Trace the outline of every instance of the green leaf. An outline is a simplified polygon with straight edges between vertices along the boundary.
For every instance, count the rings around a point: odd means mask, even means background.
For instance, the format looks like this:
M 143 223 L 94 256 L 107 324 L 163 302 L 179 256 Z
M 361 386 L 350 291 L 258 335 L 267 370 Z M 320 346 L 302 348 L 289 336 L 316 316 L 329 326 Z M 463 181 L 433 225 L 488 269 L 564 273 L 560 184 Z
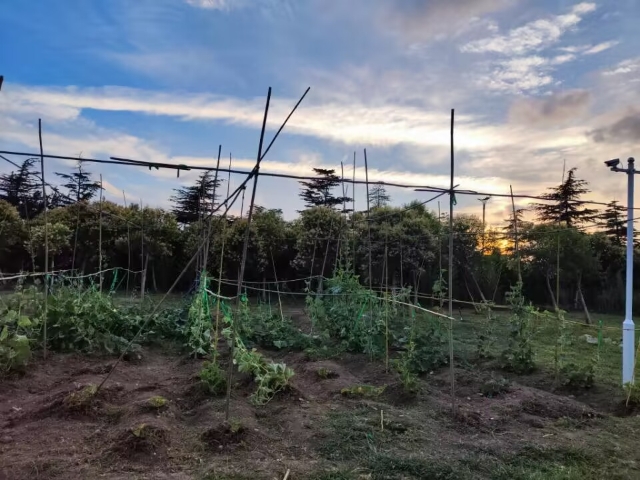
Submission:
M 8 328 L 9 327 L 5 326 L 0 334 L 0 342 L 5 342 L 8 337 Z
M 26 316 L 21 316 L 18 321 L 18 326 L 22 328 L 26 328 L 31 326 L 32 324 L 31 320 Z

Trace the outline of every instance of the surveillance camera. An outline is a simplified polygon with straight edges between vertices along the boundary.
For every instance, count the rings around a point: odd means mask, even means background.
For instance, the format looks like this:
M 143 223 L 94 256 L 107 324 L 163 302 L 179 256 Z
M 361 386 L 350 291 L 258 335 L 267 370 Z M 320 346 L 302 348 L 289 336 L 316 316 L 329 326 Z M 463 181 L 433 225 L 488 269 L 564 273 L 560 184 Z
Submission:
M 617 167 L 620 163 L 620 160 L 618 159 L 613 159 L 604 162 L 607 167 L 613 168 Z

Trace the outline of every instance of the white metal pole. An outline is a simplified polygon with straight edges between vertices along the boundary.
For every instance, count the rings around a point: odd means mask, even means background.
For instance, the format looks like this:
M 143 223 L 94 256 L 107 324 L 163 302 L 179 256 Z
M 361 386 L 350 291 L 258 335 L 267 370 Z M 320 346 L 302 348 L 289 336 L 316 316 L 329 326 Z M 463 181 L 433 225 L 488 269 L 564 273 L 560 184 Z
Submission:
M 635 174 L 634 165 L 634 158 L 628 159 L 628 167 L 627 172 L 628 178 L 627 223 L 627 240 L 626 263 L 626 300 L 625 319 L 623 323 L 623 359 L 622 376 L 623 384 L 633 383 L 634 358 L 635 350 L 635 327 L 632 314 L 633 300 L 633 256 L 634 250 L 633 237 L 634 229 L 633 225 L 634 191 L 634 178 Z

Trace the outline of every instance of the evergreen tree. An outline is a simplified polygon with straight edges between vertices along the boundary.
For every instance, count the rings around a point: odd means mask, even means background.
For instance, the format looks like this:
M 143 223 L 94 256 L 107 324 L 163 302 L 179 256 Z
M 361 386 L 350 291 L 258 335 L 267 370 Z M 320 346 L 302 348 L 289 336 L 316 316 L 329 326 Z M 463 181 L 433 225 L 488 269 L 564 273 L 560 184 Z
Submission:
M 330 191 L 341 183 L 340 178 L 335 174 L 335 170 L 330 169 L 312 168 L 318 177 L 309 181 L 301 181 L 300 184 L 304 187 L 299 195 L 305 201 L 305 207 L 310 208 L 321 206 L 332 208 L 343 203 L 351 201 L 351 198 L 345 197 L 336 197 Z
M 177 189 L 173 189 L 176 193 L 170 199 L 174 206 L 172 210 L 176 217 L 178 222 L 182 224 L 188 224 L 196 222 L 215 207 L 216 201 L 219 197 L 219 188 L 222 180 L 217 178 L 210 172 L 205 172 L 199 176 L 194 185 L 184 187 Z
M 564 224 L 568 227 L 577 227 L 594 218 L 597 213 L 597 210 L 587 208 L 581 205 L 579 197 L 591 191 L 587 187 L 588 183 L 584 180 L 576 178 L 575 174 L 577 167 L 570 169 L 566 178 L 563 183 L 556 187 L 549 188 L 550 192 L 542 194 L 541 197 L 552 202 L 547 204 L 532 204 L 533 209 L 537 212 L 537 216 L 541 221 Z
M 606 208 L 597 218 L 603 222 L 599 225 L 603 228 L 603 232 L 611 241 L 614 245 L 622 245 L 626 243 L 626 209 L 618 204 L 618 201 L 610 201 Z
M 56 175 L 66 181 L 62 185 L 67 191 L 67 198 L 62 198 L 58 193 L 58 197 L 57 201 L 64 205 L 69 205 L 75 202 L 86 201 L 90 201 L 97 193 L 101 188 L 100 183 L 91 179 L 91 173 L 82 170 L 82 162 L 78 162 L 78 171 L 70 174 L 56 172 Z
M 39 174 L 34 168 L 35 158 L 27 158 L 17 170 L 6 174 L 0 175 L 0 199 L 4 200 L 15 207 L 22 218 L 32 218 L 42 211 L 44 207 L 42 199 L 41 185 L 38 178 Z
M 376 184 L 370 189 L 369 194 L 369 200 L 372 208 L 378 208 L 383 207 L 388 205 L 390 201 L 390 197 L 387 192 L 383 185 Z

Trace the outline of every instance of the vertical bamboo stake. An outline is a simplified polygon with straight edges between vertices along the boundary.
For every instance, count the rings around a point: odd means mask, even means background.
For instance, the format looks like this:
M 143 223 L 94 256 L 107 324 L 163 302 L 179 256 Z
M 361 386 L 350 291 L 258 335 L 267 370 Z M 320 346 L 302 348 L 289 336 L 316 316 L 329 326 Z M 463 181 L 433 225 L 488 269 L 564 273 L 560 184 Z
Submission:
M 452 331 L 453 325 L 453 254 L 453 208 L 455 199 L 454 194 L 454 109 L 451 109 L 450 151 L 450 184 L 449 207 L 449 258 L 448 285 L 449 307 L 450 326 L 449 330 L 450 362 L 451 392 L 452 414 L 456 414 L 455 395 L 455 374 L 453 352 L 453 335 Z
M 82 165 L 79 161 L 78 168 L 79 172 L 77 189 L 76 196 L 76 208 L 77 212 L 76 219 L 76 226 L 74 238 L 74 245 L 72 257 L 72 274 L 75 268 L 75 261 L 77 249 L 78 231 L 79 227 L 80 211 L 80 190 L 82 170 Z
M 521 266 L 519 250 L 519 244 L 517 222 L 517 215 L 514 198 L 512 186 L 510 184 L 510 189 L 512 205 L 512 209 L 514 221 L 514 248 L 517 262 L 518 280 L 522 284 Z
M 219 267 L 218 283 L 216 305 L 215 330 L 210 338 L 213 338 L 213 363 L 216 364 L 218 355 L 219 331 L 220 302 L 222 279 L 223 265 L 225 245 L 226 235 L 226 228 L 227 222 L 225 218 L 222 225 L 222 237 L 220 258 Z M 229 198 L 231 173 L 232 160 L 232 156 L 230 152 L 229 159 L 229 168 L 226 198 Z
M 144 211 L 143 202 L 141 198 L 140 202 L 141 222 L 141 269 L 142 273 L 141 282 L 141 303 L 144 299 L 145 294 L 146 276 L 146 265 L 144 255 Z
M 444 298 L 442 294 L 443 273 L 442 272 L 442 225 L 441 216 L 440 201 L 438 201 L 438 216 L 439 230 L 438 234 L 439 250 L 439 274 L 440 292 L 439 296 L 440 298 L 439 303 L 440 309 L 442 312 L 444 302 Z
M 279 288 L 278 279 L 275 264 L 271 248 L 270 249 L 270 255 L 272 263 L 273 270 L 275 283 L 279 306 L 280 311 L 281 319 L 284 323 L 284 317 L 281 299 Z
M 207 232 L 207 237 L 206 242 L 205 249 L 203 253 L 203 270 L 206 272 L 207 269 L 208 257 L 210 246 L 211 230 L 213 222 L 213 218 L 210 218 L 208 227 Z M 214 183 L 212 195 L 211 206 L 212 212 L 215 207 L 216 192 L 218 180 L 218 171 L 220 166 L 221 150 L 222 146 L 219 145 L 216 168 L 214 179 Z
M 256 164 L 255 169 L 252 193 L 247 220 L 247 228 L 244 240 L 242 258 L 240 266 L 240 272 L 237 285 L 237 302 L 240 303 L 241 299 L 243 278 L 246 264 L 247 253 L 250 234 L 250 230 L 254 207 L 260 166 L 263 156 L 262 151 L 264 139 L 271 95 L 271 87 L 269 87 L 266 102 L 260 137 Z M 229 362 L 229 366 L 227 384 L 227 395 L 226 402 L 225 419 L 229 420 L 230 406 L 231 383 L 233 374 L 233 356 L 234 346 L 232 341 L 230 348 L 231 350 L 231 358 Z M 244 197 L 244 189 L 243 191 L 243 199 Z
M 356 174 L 356 153 L 354 150 L 353 157 L 353 162 L 352 181 L 353 179 L 352 188 L 352 196 L 353 194 L 352 202 L 352 206 L 353 210 L 352 215 L 352 224 L 353 246 L 353 258 L 352 260 L 353 272 L 355 275 L 356 269 L 356 242 L 355 219 L 356 210 L 355 205 L 355 196 L 356 191 L 355 190 L 356 186 L 355 182 Z
M 388 247 L 387 243 L 388 237 L 388 233 L 385 236 L 385 251 L 384 266 L 383 270 L 386 270 L 385 281 L 385 294 L 386 298 L 385 307 L 385 370 L 388 374 L 389 368 L 389 314 L 388 310 L 389 306 L 389 300 L 388 277 Z
M 131 252 L 130 229 L 130 223 L 128 219 L 126 220 L 127 228 L 127 234 L 128 254 L 127 273 L 126 288 L 127 298 L 129 293 L 129 281 L 131 266 Z M 123 197 L 125 209 L 128 209 L 125 191 L 123 189 Z
M 47 356 L 47 327 L 48 305 L 48 285 L 49 281 L 48 277 L 49 265 L 49 249 L 48 226 L 48 212 L 46 190 L 45 183 L 44 162 L 44 158 L 42 136 L 42 123 L 40 118 L 38 124 L 40 155 L 42 190 L 44 208 L 45 236 L 45 265 L 44 288 L 44 309 L 43 332 L 43 355 L 46 360 Z
M 100 192 L 99 203 L 100 201 L 99 210 L 99 280 L 100 284 L 99 285 L 99 290 L 102 294 L 103 283 L 102 260 L 103 260 L 102 249 L 102 209 L 103 189 L 103 185 L 102 174 L 100 174 Z
M 364 149 L 365 177 L 366 189 L 366 193 L 367 215 L 366 215 L 368 231 L 368 273 L 369 281 L 368 279 L 369 287 L 369 312 L 370 332 L 369 336 L 370 348 L 370 354 L 371 360 L 373 355 L 372 348 L 372 339 L 371 337 L 373 328 L 372 307 L 371 297 L 372 293 L 372 255 L 371 234 L 370 211 L 369 186 L 368 173 L 368 162 L 366 149 Z

